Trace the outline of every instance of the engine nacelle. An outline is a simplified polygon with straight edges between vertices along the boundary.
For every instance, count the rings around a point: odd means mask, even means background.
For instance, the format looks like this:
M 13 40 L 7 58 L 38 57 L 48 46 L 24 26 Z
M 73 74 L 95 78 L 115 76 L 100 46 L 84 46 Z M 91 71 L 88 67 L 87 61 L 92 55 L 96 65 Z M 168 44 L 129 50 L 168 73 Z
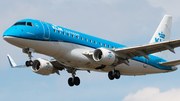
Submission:
M 32 68 L 31 68 L 33 72 L 38 73 L 36 74 L 47 75 L 54 73 L 55 73 L 54 70 L 54 68 L 52 64 L 47 60 L 40 58 L 39 58 L 33 61 L 33 63 Z
M 110 50 L 103 48 L 98 48 L 100 49 L 96 49 L 93 53 L 93 58 L 95 61 L 105 65 L 111 65 L 115 63 L 118 63 L 118 59 L 116 55 L 114 54 L 115 53 Z

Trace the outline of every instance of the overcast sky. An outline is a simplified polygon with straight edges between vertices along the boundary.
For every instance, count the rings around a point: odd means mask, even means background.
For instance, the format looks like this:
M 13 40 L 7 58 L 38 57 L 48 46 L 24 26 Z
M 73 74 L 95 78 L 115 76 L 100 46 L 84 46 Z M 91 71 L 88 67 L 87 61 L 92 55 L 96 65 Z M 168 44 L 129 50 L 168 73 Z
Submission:
M 91 35 L 129 46 L 148 44 L 155 31 L 164 15 L 168 14 L 173 16 L 173 19 L 171 35 L 171 39 L 180 39 L 180 16 L 179 7 L 180 1 L 178 0 L 37 0 L 0 0 L 0 32 L 2 37 L 4 31 L 19 20 L 28 18 L 42 20 L 54 24 L 68 28 Z M 62 71 L 60 76 L 53 74 L 49 76 L 44 76 L 33 73 L 30 68 L 16 69 L 11 69 L 7 59 L 6 54 L 10 54 L 17 64 L 23 64 L 28 58 L 20 49 L 7 43 L 1 37 L 0 42 L 0 56 L 1 61 L 0 74 L 1 79 L 0 82 L 0 101 L 24 101 L 22 100 L 30 101 L 34 100 L 47 101 L 52 100 L 56 101 L 65 100 L 69 101 L 73 100 L 84 101 L 100 100 L 109 101 L 109 100 L 113 101 L 179 101 L 180 97 L 180 69 L 174 72 L 141 76 L 123 76 L 118 80 L 110 81 L 107 76 L 107 73 L 103 73 L 93 72 L 89 73 L 84 71 L 78 71 L 77 74 L 81 80 L 80 86 L 76 87 L 69 87 L 67 81 L 70 76 L 66 71 Z M 169 52 L 169 60 L 173 60 L 180 59 L 180 48 L 177 48 L 175 54 Z M 40 57 L 50 58 L 51 57 L 40 55 L 35 53 L 33 59 Z

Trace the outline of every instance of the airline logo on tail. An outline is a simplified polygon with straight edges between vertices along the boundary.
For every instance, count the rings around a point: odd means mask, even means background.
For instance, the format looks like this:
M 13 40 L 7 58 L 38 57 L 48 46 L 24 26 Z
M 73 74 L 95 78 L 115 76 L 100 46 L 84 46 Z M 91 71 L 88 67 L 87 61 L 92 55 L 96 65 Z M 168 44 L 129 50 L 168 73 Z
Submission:
M 161 33 L 158 33 L 159 37 L 160 38 L 156 38 L 155 36 L 155 42 L 158 42 L 165 41 L 165 33 L 164 35 L 162 30 Z

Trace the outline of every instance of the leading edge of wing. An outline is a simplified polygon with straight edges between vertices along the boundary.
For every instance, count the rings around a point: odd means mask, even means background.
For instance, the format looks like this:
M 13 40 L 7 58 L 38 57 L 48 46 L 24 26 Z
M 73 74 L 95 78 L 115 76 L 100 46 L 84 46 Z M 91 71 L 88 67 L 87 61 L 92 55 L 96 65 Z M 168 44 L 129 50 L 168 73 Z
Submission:
M 118 55 L 118 53 L 126 55 L 126 57 L 131 58 L 138 56 L 138 57 L 143 56 L 146 58 L 148 58 L 147 56 L 150 54 L 163 51 L 165 50 L 169 50 L 174 53 L 175 53 L 174 48 L 179 47 L 180 45 L 180 39 L 177 40 L 167 41 L 155 43 L 145 45 L 132 47 L 119 48 L 114 50 Z

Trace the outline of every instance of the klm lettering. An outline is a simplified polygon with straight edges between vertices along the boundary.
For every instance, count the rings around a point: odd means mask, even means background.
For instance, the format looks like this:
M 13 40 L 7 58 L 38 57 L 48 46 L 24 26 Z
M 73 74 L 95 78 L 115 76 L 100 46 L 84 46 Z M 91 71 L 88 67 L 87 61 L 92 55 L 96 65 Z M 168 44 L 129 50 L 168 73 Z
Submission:
M 165 37 L 165 34 L 163 34 L 162 30 L 161 33 L 158 33 L 159 37 L 160 38 L 155 38 L 155 42 L 159 42 L 164 41 Z

